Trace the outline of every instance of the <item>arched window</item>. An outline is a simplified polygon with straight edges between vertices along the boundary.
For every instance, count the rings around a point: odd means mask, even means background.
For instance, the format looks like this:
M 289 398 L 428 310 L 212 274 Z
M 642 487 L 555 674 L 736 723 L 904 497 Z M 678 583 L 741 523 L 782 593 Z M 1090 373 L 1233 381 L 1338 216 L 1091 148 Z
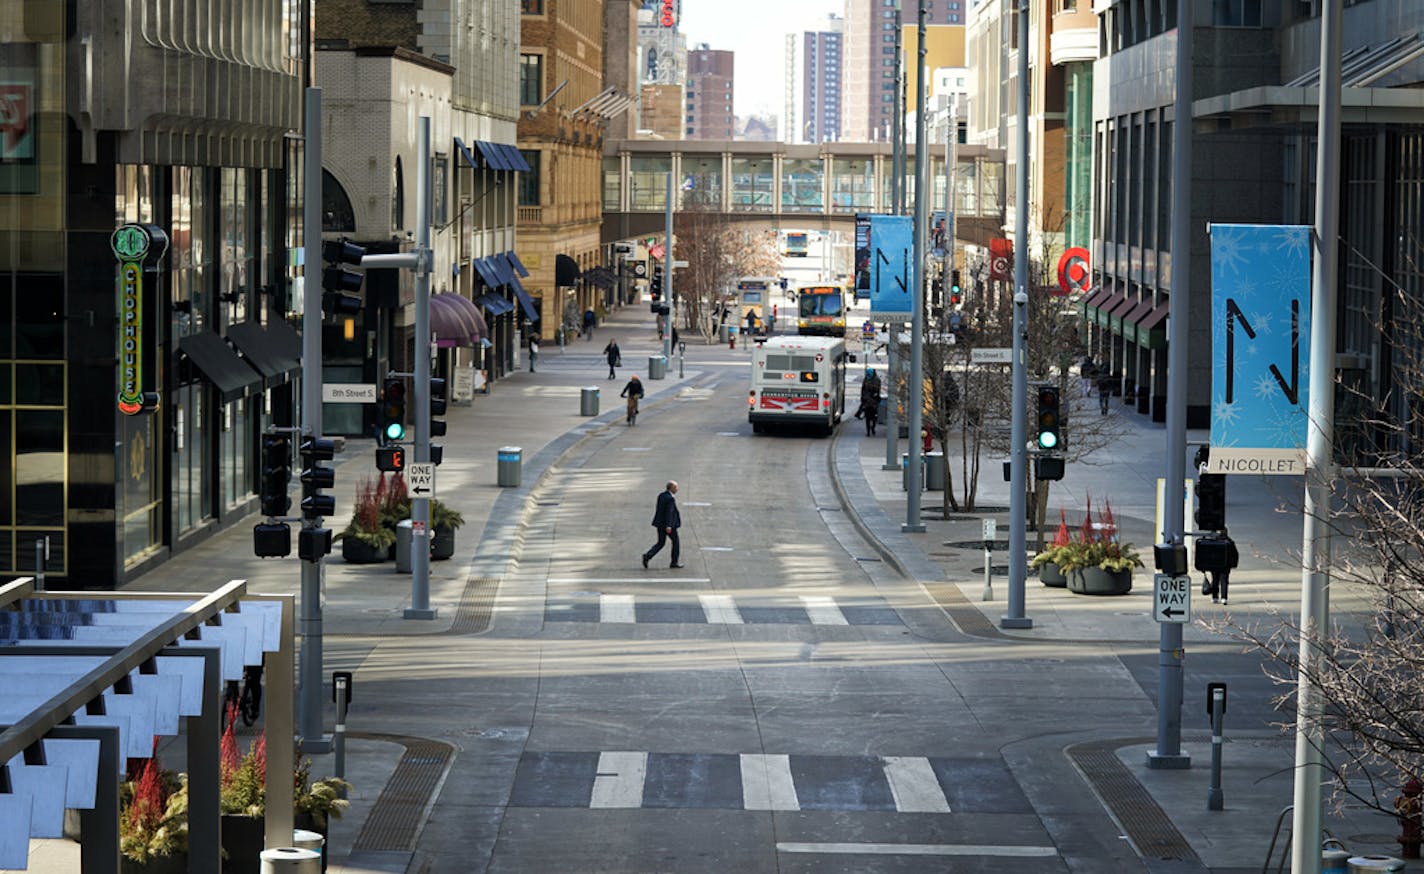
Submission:
M 393 231 L 400 232 L 405 229 L 405 223 L 403 166 L 400 156 L 397 155 L 394 166 L 394 184 L 392 204 L 392 215 L 391 219 Z
M 329 171 L 322 170 L 322 232 L 354 233 L 356 228 L 353 208 L 349 197 L 343 187 Z

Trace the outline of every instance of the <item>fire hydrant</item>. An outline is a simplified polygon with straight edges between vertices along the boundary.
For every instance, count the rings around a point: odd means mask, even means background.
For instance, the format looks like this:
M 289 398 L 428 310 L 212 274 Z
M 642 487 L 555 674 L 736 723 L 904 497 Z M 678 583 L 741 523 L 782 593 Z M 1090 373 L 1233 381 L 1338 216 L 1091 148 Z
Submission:
M 735 329 L 728 332 L 729 340 L 729 349 L 735 350 L 736 340 L 737 333 Z
M 1406 859 L 1420 859 L 1421 839 L 1424 839 L 1424 828 L 1421 828 L 1421 805 L 1420 796 L 1424 791 L 1424 786 L 1418 779 L 1412 778 L 1401 787 L 1403 794 L 1395 799 L 1394 805 L 1402 832 L 1396 839 L 1401 845 L 1401 856 Z

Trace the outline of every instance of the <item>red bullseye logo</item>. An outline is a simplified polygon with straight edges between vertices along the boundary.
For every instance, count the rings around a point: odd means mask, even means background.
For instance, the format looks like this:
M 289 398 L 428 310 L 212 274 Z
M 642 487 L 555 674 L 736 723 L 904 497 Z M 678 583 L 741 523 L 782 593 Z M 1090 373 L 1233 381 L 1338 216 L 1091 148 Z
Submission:
M 1091 274 L 1089 264 L 1089 251 L 1082 247 L 1071 247 L 1063 253 L 1058 264 L 1058 281 L 1064 295 L 1087 291 L 1091 286 Z

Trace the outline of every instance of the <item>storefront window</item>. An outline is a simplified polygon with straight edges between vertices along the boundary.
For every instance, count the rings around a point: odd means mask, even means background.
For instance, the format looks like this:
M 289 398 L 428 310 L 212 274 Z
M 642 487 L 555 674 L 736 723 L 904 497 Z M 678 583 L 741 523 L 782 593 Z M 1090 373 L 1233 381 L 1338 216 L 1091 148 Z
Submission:
M 246 398 L 226 404 L 223 408 L 223 415 L 221 439 L 222 449 L 221 469 L 224 486 L 224 506 L 230 508 L 249 499 L 252 493 L 252 486 L 249 481 L 247 463 L 249 451 L 249 420 L 246 413 L 249 402 Z

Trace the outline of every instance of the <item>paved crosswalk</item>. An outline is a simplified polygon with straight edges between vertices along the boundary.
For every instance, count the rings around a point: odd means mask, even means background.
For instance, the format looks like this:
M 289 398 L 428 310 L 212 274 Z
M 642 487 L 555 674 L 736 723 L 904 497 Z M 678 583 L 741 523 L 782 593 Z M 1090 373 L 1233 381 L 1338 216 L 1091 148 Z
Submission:
M 869 811 L 940 814 L 1031 813 L 1031 806 L 1002 761 L 905 756 L 843 756 L 615 751 L 526 751 L 520 759 L 510 802 L 513 807 L 587 808 L 602 809 L 666 808 L 740 809 L 754 811 Z
M 660 595 L 643 596 L 589 592 L 548 599 L 544 619 L 549 622 L 644 623 L 675 623 L 732 625 L 755 624 L 783 624 L 840 626 L 903 625 L 901 618 L 887 602 L 878 598 L 837 599 L 830 596 L 806 595 L 788 599 L 738 598 L 724 594 L 689 594 L 679 597 Z

